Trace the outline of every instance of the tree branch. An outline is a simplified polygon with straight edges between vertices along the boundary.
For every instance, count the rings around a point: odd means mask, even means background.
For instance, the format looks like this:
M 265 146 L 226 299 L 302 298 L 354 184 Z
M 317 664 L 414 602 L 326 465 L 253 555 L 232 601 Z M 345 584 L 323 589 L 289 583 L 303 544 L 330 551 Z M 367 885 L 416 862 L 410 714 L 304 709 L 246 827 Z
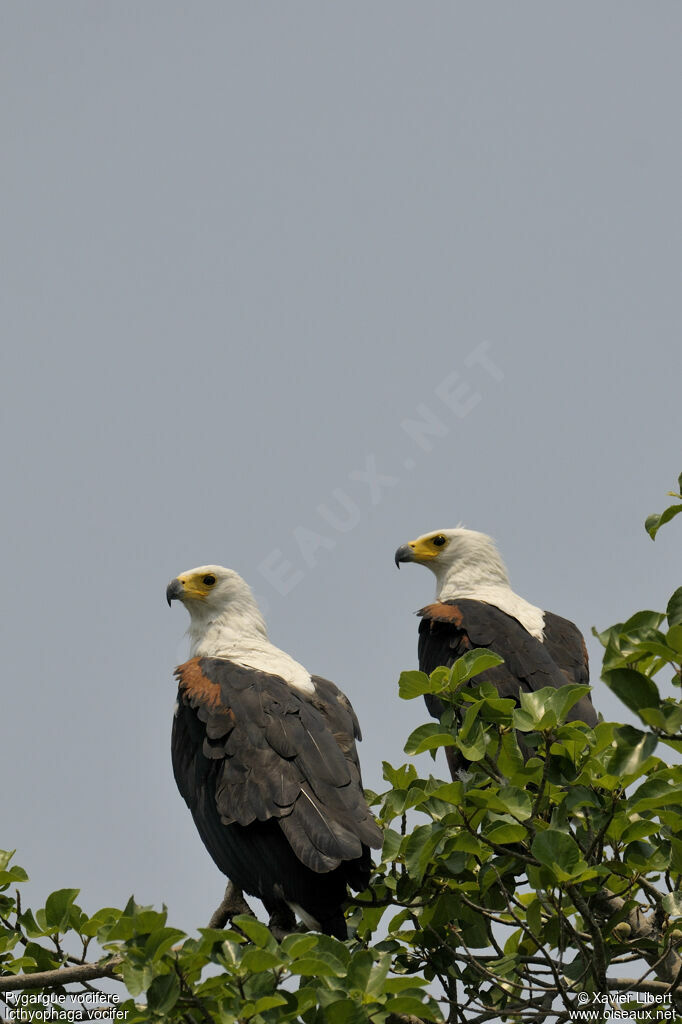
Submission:
M 618 978 L 609 980 L 609 985 L 612 990 L 617 991 L 627 991 L 632 990 L 638 992 L 644 992 L 652 994 L 660 994 L 664 995 L 669 993 L 669 984 L 663 981 L 644 981 L 633 978 Z
M 593 918 L 587 902 L 583 899 L 575 885 L 567 885 L 567 890 L 576 908 L 581 915 L 591 934 L 594 954 L 595 979 L 599 991 L 605 994 L 608 993 L 607 960 L 601 930 Z
M 116 955 L 100 962 L 60 968 L 47 971 L 0 977 L 0 992 L 44 988 L 71 983 L 82 982 L 104 977 L 120 979 L 115 973 L 115 969 L 122 961 L 124 957 Z

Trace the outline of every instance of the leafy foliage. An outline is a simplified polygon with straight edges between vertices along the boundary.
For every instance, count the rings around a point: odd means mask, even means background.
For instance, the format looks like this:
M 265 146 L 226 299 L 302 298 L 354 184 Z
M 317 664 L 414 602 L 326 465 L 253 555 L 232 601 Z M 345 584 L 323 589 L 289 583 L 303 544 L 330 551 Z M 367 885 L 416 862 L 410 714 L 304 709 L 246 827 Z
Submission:
M 645 522 L 645 528 L 653 540 L 655 540 L 656 535 L 661 526 L 668 522 L 682 511 L 682 473 L 678 478 L 678 492 L 669 492 L 670 496 L 676 498 L 678 503 L 667 507 L 661 514 L 653 514 L 648 517 Z
M 266 925 L 246 915 L 234 918 L 227 929 L 202 928 L 193 938 L 167 925 L 166 913 L 130 901 L 124 909 L 104 908 L 89 916 L 78 906 L 76 889 L 58 890 L 37 911 L 23 910 L 16 889 L 27 877 L 8 852 L 0 854 L 0 994 L 12 1008 L 13 987 L 58 993 L 92 957 L 93 944 L 101 957 L 89 978 L 116 977 L 128 995 L 116 1008 L 130 1024 L 153 1021 L 336 1024 L 413 1024 L 417 1021 L 449 1022 L 602 1020 L 614 1006 L 635 1019 L 678 1019 L 682 967 L 682 765 L 665 757 L 682 750 L 682 703 L 678 696 L 682 659 L 682 588 L 678 589 L 663 612 L 643 611 L 597 634 L 604 648 L 604 681 L 636 718 L 637 725 L 601 721 L 595 728 L 565 719 L 586 688 L 574 685 L 522 695 L 520 705 L 499 696 L 484 674 L 498 660 L 487 652 L 471 651 L 450 670 L 402 673 L 398 689 L 405 700 L 437 693 L 446 707 L 440 721 L 418 726 L 405 743 L 407 755 L 438 754 L 441 747 L 455 746 L 471 764 L 455 781 L 420 775 L 412 762 L 396 767 L 384 762 L 385 793 L 368 795 L 384 830 L 384 846 L 369 888 L 350 905 L 348 942 L 312 933 L 295 933 L 278 940 Z M 79 955 L 65 954 L 76 942 Z

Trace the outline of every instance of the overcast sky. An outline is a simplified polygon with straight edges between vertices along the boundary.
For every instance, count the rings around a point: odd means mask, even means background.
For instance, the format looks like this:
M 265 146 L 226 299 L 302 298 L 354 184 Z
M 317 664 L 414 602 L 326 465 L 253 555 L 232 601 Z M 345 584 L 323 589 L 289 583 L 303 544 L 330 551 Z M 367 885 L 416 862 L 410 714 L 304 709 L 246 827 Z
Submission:
M 35 2 L 2 5 L 0 88 L 3 124 L 3 299 L 7 354 L 3 376 L 4 457 L 2 837 L 30 873 L 35 903 L 59 886 L 81 886 L 84 907 L 167 902 L 172 922 L 189 930 L 206 923 L 224 887 L 175 788 L 168 755 L 176 663 L 186 658 L 186 611 L 163 598 L 169 578 L 200 563 L 223 563 L 242 573 L 261 598 L 274 642 L 348 692 L 362 721 L 364 781 L 381 789 L 381 759 L 402 764 L 404 738 L 426 715 L 422 705 L 398 701 L 397 675 L 416 664 L 417 609 L 434 595 L 434 578 L 421 566 L 394 567 L 395 547 L 424 532 L 461 523 L 496 536 L 518 593 L 577 622 L 587 634 L 644 607 L 663 607 L 680 580 L 680 530 L 674 522 L 653 545 L 642 529 L 646 514 L 663 509 L 682 464 L 680 437 L 680 320 L 682 135 L 679 131 L 682 9 L 678 3 L 373 3 Z M 608 718 L 624 715 L 597 679 L 594 701 Z

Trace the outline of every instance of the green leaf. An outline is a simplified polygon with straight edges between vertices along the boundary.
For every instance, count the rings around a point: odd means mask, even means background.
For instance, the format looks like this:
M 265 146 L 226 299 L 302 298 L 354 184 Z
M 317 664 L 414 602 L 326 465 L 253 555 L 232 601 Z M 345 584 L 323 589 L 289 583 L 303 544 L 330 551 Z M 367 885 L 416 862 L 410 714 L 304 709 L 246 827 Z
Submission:
M 664 871 L 669 867 L 671 859 L 671 848 L 668 842 L 657 842 L 656 846 L 640 840 L 630 842 L 623 853 L 623 860 L 626 866 L 639 872 Z
M 383 777 L 390 785 L 394 789 L 406 789 L 410 782 L 417 778 L 417 770 L 413 764 L 406 764 L 396 769 L 391 766 L 389 762 L 382 762 L 383 773 Z
M 446 783 L 439 786 L 430 793 L 431 797 L 438 800 L 457 806 L 462 803 L 463 791 L 463 786 L 461 781 Z
M 29 909 L 17 916 L 17 920 L 30 939 L 38 936 L 44 934 L 44 930 L 40 927 L 36 921 L 32 911 Z
M 185 937 L 185 933 L 177 929 L 166 927 L 156 929 L 150 934 L 145 944 L 145 957 L 152 962 L 161 958 L 173 945 L 177 943 Z
M 425 673 L 418 671 L 405 671 L 400 673 L 399 682 L 399 695 L 402 699 L 409 700 L 432 692 L 431 683 L 429 678 Z
M 56 890 L 48 896 L 45 907 L 45 915 L 46 923 L 49 928 L 53 928 L 57 931 L 62 931 L 68 928 L 70 912 L 75 900 L 79 893 L 80 889 L 65 889 Z
M 552 687 L 545 687 L 532 693 L 520 692 L 520 709 L 514 712 L 514 721 L 516 725 L 517 718 L 522 721 L 524 715 L 528 719 L 530 726 L 535 730 L 551 729 L 557 726 L 558 720 L 557 709 L 551 705 L 556 701 L 557 691 Z
M 114 908 L 105 907 L 98 910 L 81 926 L 81 934 L 92 937 L 99 935 L 100 941 L 107 941 L 111 927 L 121 918 L 121 910 Z
M 333 937 L 323 934 L 316 934 L 316 947 L 313 952 L 313 956 L 319 956 L 323 958 L 332 958 L 328 961 L 344 970 L 344 975 L 347 968 L 350 963 L 351 957 L 348 946 L 343 942 Z
M 632 615 L 623 623 L 618 628 L 619 633 L 632 637 L 652 635 L 656 635 L 662 622 L 665 617 L 663 613 L 652 610 L 640 610 Z
M 631 662 L 634 659 L 639 662 L 648 655 L 654 655 L 660 658 L 665 662 L 676 662 L 676 652 L 661 641 L 653 640 L 639 639 L 634 642 L 632 651 L 626 655 Z
M 474 730 L 470 730 L 466 740 L 464 739 L 462 735 L 458 734 L 455 741 L 457 746 L 461 751 L 466 759 L 472 762 L 480 761 L 484 756 L 486 751 L 485 733 L 481 721 L 476 721 Z
M 629 709 L 636 712 L 641 708 L 659 707 L 660 702 L 660 696 L 657 686 L 651 679 L 640 672 L 629 668 L 618 668 L 603 673 L 602 678 L 609 687 Z
M 418 986 L 424 986 L 428 984 L 427 980 L 420 977 L 411 976 L 407 977 L 392 977 L 387 980 L 384 986 L 384 990 L 391 994 L 403 992 L 406 990 L 414 989 L 416 994 L 418 994 Z
M 672 735 L 678 732 L 682 726 L 682 705 L 675 701 L 664 701 L 659 708 L 643 708 L 638 712 L 640 717 L 647 725 Z
M 407 840 L 405 848 L 405 862 L 408 873 L 416 881 L 420 883 L 443 833 L 442 827 L 434 823 L 416 827 Z
M 296 1011 L 300 1016 L 318 1004 L 318 989 L 306 986 L 303 986 L 293 994 L 296 1001 Z M 225 1024 L 232 1024 L 231 1020 Z
M 500 725 L 506 725 L 511 724 L 512 713 L 516 706 L 516 701 L 509 698 L 501 698 L 497 696 L 493 698 L 485 696 L 482 707 L 482 714 L 486 721 L 492 721 Z M 481 684 L 479 688 L 481 693 L 485 684 Z
M 531 815 L 532 804 L 530 796 L 526 791 L 513 786 L 505 786 L 499 790 L 499 797 L 505 807 L 508 814 L 520 821 L 528 819 Z
M 387 1011 L 392 1014 L 410 1016 L 416 1016 L 430 1020 L 437 1021 L 442 1021 L 442 1016 L 435 1006 L 426 1004 L 418 998 L 411 996 L 400 995 L 387 1000 L 386 1007 Z
M 256 1014 L 260 1014 L 270 1009 L 287 1004 L 287 1000 L 283 995 L 276 993 L 271 995 L 267 995 L 262 997 L 256 1001 L 254 1009 Z
M 472 735 L 477 735 L 481 727 L 477 720 L 480 713 L 484 706 L 484 701 L 476 701 L 468 707 L 458 732 L 459 737 L 463 742 L 468 742 Z
M 662 742 L 668 746 L 675 750 L 679 753 L 682 753 L 682 741 L 674 738 L 662 737 Z
M 629 776 L 637 773 L 646 760 L 654 751 L 658 742 L 656 736 L 650 733 L 641 731 L 629 725 L 619 726 L 614 731 L 613 752 L 605 760 L 605 768 L 609 774 L 617 776 Z
M 121 966 L 121 973 L 126 989 L 134 998 L 150 988 L 153 980 L 153 973 L 150 967 L 146 966 L 139 968 L 126 960 Z
M 423 780 L 419 780 L 419 783 L 411 784 L 404 797 L 401 808 L 401 813 L 424 802 L 426 798 L 426 793 L 423 787 Z
M 581 859 L 580 849 L 570 835 L 557 829 L 550 828 L 537 834 L 532 842 L 531 849 L 533 856 L 542 864 L 552 869 L 560 867 L 565 874 L 569 876 L 573 874 Z
M 275 953 L 265 949 L 259 948 L 248 948 L 245 951 L 241 961 L 241 966 L 246 970 L 256 973 L 281 966 L 283 962 L 281 957 Z
M 660 525 L 661 518 L 660 514 L 650 514 L 645 520 L 645 529 L 653 541 L 655 537 Z
M 510 778 L 524 766 L 524 758 L 519 746 L 515 731 L 510 731 L 502 734 L 501 741 L 500 750 L 498 754 L 498 769 L 505 777 Z
M 431 672 L 429 677 L 430 683 L 430 691 L 435 694 L 438 694 L 449 688 L 450 683 L 451 669 L 445 666 L 439 666 Z
M 373 964 L 373 958 L 370 950 L 360 950 L 353 955 L 347 972 L 347 987 L 351 991 L 365 992 Z
M 0 886 L 6 886 L 15 882 L 22 882 L 28 880 L 28 876 L 24 869 L 17 865 L 13 865 L 6 870 L 0 872 Z
M 569 685 L 559 688 L 551 699 L 552 705 L 557 711 L 557 716 L 559 721 L 564 721 L 568 713 L 578 702 L 583 697 L 591 692 L 591 687 L 583 685 Z
M 411 733 L 405 745 L 404 750 L 407 754 L 414 755 L 443 746 L 451 746 L 455 744 L 455 740 L 452 734 L 444 732 L 440 723 L 433 722 L 420 726 Z
M 676 626 L 682 624 L 682 586 L 674 592 L 669 601 L 667 606 L 666 613 L 668 620 L 669 626 Z
M 365 1009 L 352 999 L 344 998 L 326 1005 L 324 1009 L 324 1020 L 330 1024 L 369 1024 L 370 1019 Z
M 346 973 L 345 967 L 335 958 L 328 955 L 319 954 L 315 956 L 303 957 L 293 962 L 289 969 L 292 974 L 326 977 L 343 977 Z
M 59 956 L 53 951 L 49 951 L 36 942 L 29 941 L 26 945 L 24 951 L 25 955 L 34 959 L 38 970 L 45 970 L 54 969 L 61 966 Z
M 380 997 L 384 989 L 384 984 L 391 966 L 391 952 L 380 954 L 380 955 L 377 963 L 372 966 L 366 988 L 368 994 L 376 998 Z
M 135 934 L 145 934 L 150 933 L 157 928 L 163 927 L 166 922 L 166 914 L 165 909 L 160 912 L 155 910 L 150 906 L 143 906 L 136 903 L 134 897 L 131 897 L 123 911 L 121 920 L 127 919 L 132 923 Z
M 526 918 L 527 924 L 533 934 L 539 936 L 542 923 L 542 902 L 533 894 L 528 894 L 532 897 L 526 908 Z
M 678 623 L 671 626 L 667 633 L 666 640 L 668 646 L 675 652 L 676 656 L 675 661 L 679 662 L 682 658 L 682 623 Z
M 237 915 L 232 919 L 232 924 L 236 926 L 256 945 L 263 948 L 274 948 L 276 945 L 276 941 L 267 926 L 253 917 L 248 915 L 243 914 Z
M 4 871 L 16 851 L 14 850 L 8 851 L 0 850 L 0 871 Z
M 666 523 L 682 512 L 682 504 L 679 503 L 668 507 L 660 514 L 653 514 L 647 517 L 645 521 L 645 529 L 654 541 L 659 529 Z
M 309 934 L 291 934 L 284 937 L 281 944 L 281 948 L 282 952 L 293 959 L 300 957 L 310 952 L 317 944 L 317 936 Z
M 156 976 L 147 990 L 147 1002 L 150 1009 L 159 1014 L 167 1014 L 173 1007 L 179 998 L 180 992 L 179 980 L 175 973 L 169 973 L 164 975 Z
M 657 822 L 644 819 L 635 821 L 623 828 L 622 832 L 618 835 L 619 816 L 609 829 L 609 835 L 614 835 L 622 843 L 627 844 L 633 841 L 645 838 L 658 833 L 660 826 Z
M 451 686 L 457 687 L 480 674 L 488 669 L 504 663 L 504 659 L 493 652 L 482 648 L 478 648 L 467 652 L 455 662 L 451 669 L 450 680 Z
M 652 810 L 671 806 L 676 803 L 682 802 L 682 786 L 675 784 L 675 780 L 666 772 L 648 779 L 631 795 L 628 807 L 630 813 L 640 813 L 645 810 Z
M 32 957 L 23 956 L 12 960 L 3 962 L 3 970 L 7 970 L 11 974 L 17 974 L 32 970 L 38 967 L 37 961 Z M 13 1019 L 10 1016 L 9 1020 Z
M 386 827 L 383 831 L 382 861 L 386 863 L 391 862 L 395 860 L 401 845 L 403 837 L 393 829 Z
M 501 822 L 494 824 L 492 828 L 485 834 L 485 838 L 491 842 L 500 845 L 518 842 L 524 839 L 528 834 L 526 829 L 521 824 Z

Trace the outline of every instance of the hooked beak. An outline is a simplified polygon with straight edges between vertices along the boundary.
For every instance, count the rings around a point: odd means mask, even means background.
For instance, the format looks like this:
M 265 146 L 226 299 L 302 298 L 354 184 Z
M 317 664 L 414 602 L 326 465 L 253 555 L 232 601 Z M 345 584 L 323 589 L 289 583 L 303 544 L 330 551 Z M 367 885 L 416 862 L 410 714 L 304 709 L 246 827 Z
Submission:
M 415 561 L 413 547 L 409 544 L 404 544 L 397 549 L 395 553 L 395 563 L 398 568 L 400 568 L 400 564 L 403 563 Z
M 170 582 L 166 590 L 166 596 L 167 602 L 170 608 L 172 600 L 179 600 L 182 598 L 184 591 L 184 586 L 180 579 L 176 578 Z

